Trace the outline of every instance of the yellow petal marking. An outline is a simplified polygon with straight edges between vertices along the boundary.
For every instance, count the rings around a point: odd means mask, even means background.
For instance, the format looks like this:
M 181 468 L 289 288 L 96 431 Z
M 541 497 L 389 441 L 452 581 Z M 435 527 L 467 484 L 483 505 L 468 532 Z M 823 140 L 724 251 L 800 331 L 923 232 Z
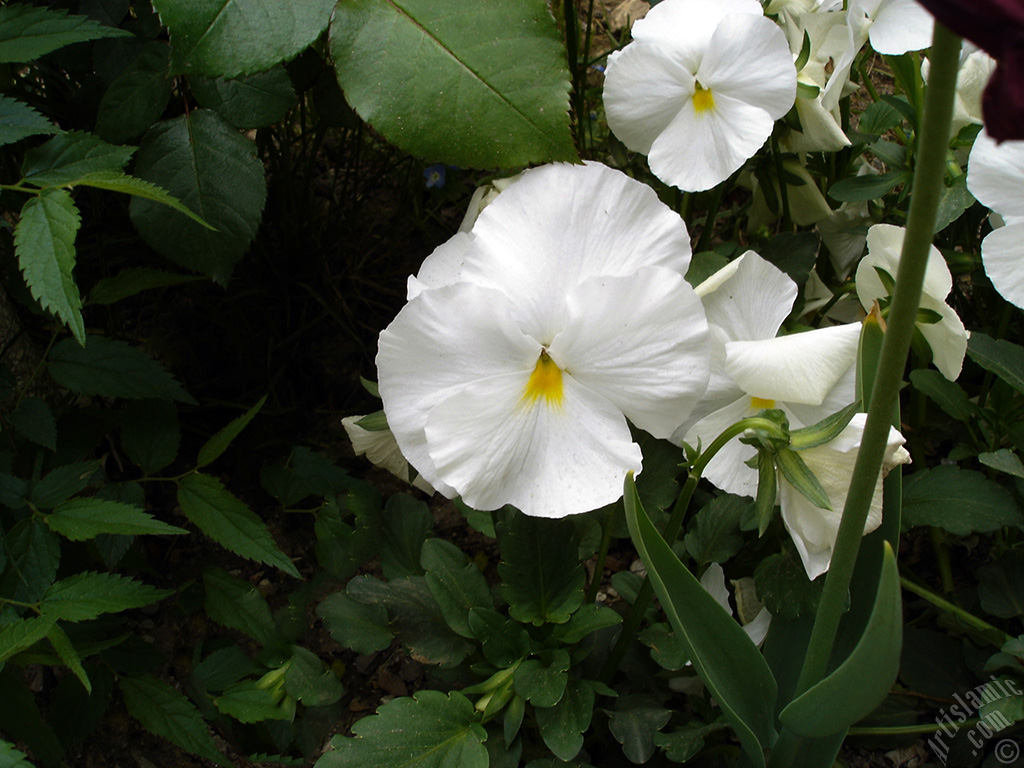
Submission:
M 714 109 L 714 98 L 712 92 L 704 87 L 698 82 L 696 85 L 696 89 L 692 97 L 695 110 L 698 114 L 710 110 Z
M 775 409 L 775 401 L 771 399 L 764 399 L 756 397 L 751 397 L 751 406 L 754 410 Z
M 561 405 L 563 400 L 563 391 L 562 372 L 557 365 L 549 356 L 546 351 L 542 351 L 535 368 L 528 381 L 523 399 L 531 403 L 543 397 L 550 403 L 556 405 Z

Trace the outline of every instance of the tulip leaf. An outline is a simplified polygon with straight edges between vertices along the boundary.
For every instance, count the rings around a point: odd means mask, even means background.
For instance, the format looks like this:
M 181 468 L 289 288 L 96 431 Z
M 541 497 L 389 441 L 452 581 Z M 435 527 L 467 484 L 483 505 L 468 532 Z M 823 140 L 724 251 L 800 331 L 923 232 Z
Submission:
M 763 657 L 742 628 L 683 565 L 650 521 L 639 500 L 633 479 L 630 473 L 625 482 L 625 513 L 631 535 L 669 621 L 677 636 L 686 645 L 695 668 L 711 693 L 719 702 L 752 763 L 764 767 L 764 750 L 772 745 L 776 735 L 773 720 L 777 690 L 776 683 Z
M 826 677 L 787 705 L 780 714 L 780 722 L 804 737 L 822 738 L 844 731 L 874 710 L 886 696 L 896 679 L 899 667 L 902 644 L 902 606 L 898 571 L 895 556 L 888 542 L 883 542 L 884 550 L 882 571 L 874 607 L 860 640 L 845 661 Z
M 553 17 L 543 0 L 508 0 L 498 3 L 481 3 L 474 0 L 350 0 L 336 5 L 330 32 L 330 47 L 338 79 L 349 103 L 364 120 L 401 149 L 429 160 L 465 167 L 510 168 L 536 163 L 577 159 L 569 128 L 568 113 L 569 72 Z

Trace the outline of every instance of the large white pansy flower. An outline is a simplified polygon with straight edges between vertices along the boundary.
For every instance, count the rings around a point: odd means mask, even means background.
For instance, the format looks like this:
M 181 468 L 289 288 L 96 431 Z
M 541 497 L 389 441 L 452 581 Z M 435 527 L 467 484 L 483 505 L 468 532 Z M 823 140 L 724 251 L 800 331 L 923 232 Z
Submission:
M 471 232 L 458 235 L 427 258 L 416 280 L 410 282 L 410 300 L 380 337 L 378 357 L 379 388 L 390 427 L 409 462 L 438 490 L 481 510 L 511 504 L 533 516 L 558 517 L 598 508 L 620 497 L 626 472 L 641 470 L 641 452 L 631 438 L 626 419 L 658 437 L 668 437 L 681 414 L 688 414 L 705 389 L 708 373 L 708 330 L 700 300 L 683 278 L 691 258 L 685 224 L 646 186 L 598 163 L 578 166 L 558 164 L 527 171 L 482 211 Z
M 985 271 L 1000 295 L 1018 307 L 1024 308 L 1024 201 L 1024 141 L 1007 141 L 997 144 L 983 128 L 972 148 L 968 164 L 967 181 L 968 188 L 977 199 L 1004 219 L 1005 225 L 989 233 L 982 242 L 981 251 Z
M 809 579 L 814 579 L 828 570 L 864 429 L 866 414 L 859 412 L 836 438 L 822 445 L 800 451 L 799 455 L 821 484 L 829 499 L 832 509 L 828 510 L 817 507 L 779 473 L 778 486 L 778 498 L 783 521 L 800 555 Z M 875 485 L 864 532 L 866 534 L 876 529 L 882 521 L 882 479 L 894 466 L 910 462 L 910 455 L 902 446 L 905 438 L 891 426 L 880 475 Z
M 797 286 L 788 276 L 750 250 L 698 286 L 708 319 L 712 342 L 711 374 L 707 391 L 689 418 L 676 430 L 672 441 L 707 445 L 729 426 L 766 408 L 783 409 L 794 428 L 809 426 L 855 401 L 855 362 L 860 330 L 859 322 L 776 337 L 797 296 Z M 757 488 L 758 471 L 745 463 L 756 455 L 756 449 L 735 439 L 728 442 L 705 467 L 704 476 L 718 487 L 734 494 L 754 496 Z
M 945 301 L 952 289 L 952 279 L 948 266 L 937 248 L 931 245 L 922 291 L 920 307 L 938 314 L 941 319 L 934 323 L 919 322 L 916 326 L 931 348 L 935 366 L 950 381 L 956 380 L 960 373 L 967 347 L 968 333 L 958 315 Z M 880 269 L 895 281 L 906 231 L 903 227 L 877 223 L 868 229 L 867 238 L 868 253 L 860 263 L 856 273 L 856 288 L 858 297 L 865 311 L 870 311 L 874 301 L 891 295 L 876 270 Z
M 797 77 L 784 33 L 763 15 L 758 0 L 663 0 L 632 27 L 633 42 L 608 58 L 603 101 L 610 128 L 629 149 L 647 154 L 652 172 L 665 182 L 690 192 L 709 189 L 727 178 L 762 146 L 775 124 L 794 104 Z

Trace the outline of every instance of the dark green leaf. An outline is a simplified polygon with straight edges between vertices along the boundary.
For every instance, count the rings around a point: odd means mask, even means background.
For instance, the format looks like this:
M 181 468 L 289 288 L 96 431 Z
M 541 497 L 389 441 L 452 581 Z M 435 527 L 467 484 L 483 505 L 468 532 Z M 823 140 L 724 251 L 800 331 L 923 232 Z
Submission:
M 834 184 L 828 191 L 828 196 L 840 202 L 848 202 L 867 201 L 880 198 L 887 194 L 898 185 L 911 181 L 910 172 L 905 170 L 896 170 L 881 174 L 867 174 L 860 176 L 849 177 Z
M 763 257 L 791 277 L 798 286 L 805 285 L 814 266 L 820 243 L 818 235 L 812 232 L 802 232 L 798 233 L 782 233 L 773 237 L 762 251 Z
M 217 230 L 213 231 L 154 201 L 134 196 L 130 206 L 131 219 L 142 236 L 155 250 L 176 263 L 209 276 L 221 283 L 226 282 L 234 265 L 247 249 L 259 226 L 266 197 L 266 185 L 263 166 L 257 157 L 255 144 L 242 136 L 212 111 L 197 110 L 180 117 L 158 123 L 143 138 L 134 169 L 134 175 L 164 189 Z
M 260 686 L 257 681 L 247 680 L 230 686 L 219 696 L 212 700 L 217 709 L 242 723 L 253 723 L 265 720 L 291 720 L 294 715 L 294 707 L 284 707 L 272 691 Z
M 442 7 L 429 0 L 356 0 L 337 5 L 331 25 L 330 46 L 338 78 L 348 101 L 366 122 L 403 150 L 432 161 L 479 168 L 511 168 L 532 163 L 576 159 L 567 117 L 569 80 L 564 51 L 550 11 L 541 0 L 510 0 L 500 3 L 481 3 L 470 0 L 450 0 Z M 473 131 L 451 131 L 452 125 L 473 126 Z
M 490 589 L 483 575 L 475 564 L 468 562 L 465 553 L 449 542 L 435 537 L 422 543 L 421 564 L 425 571 L 426 582 L 449 626 L 462 637 L 472 638 L 475 634 L 470 627 L 469 614 L 473 608 L 492 608 L 493 604 Z
M 47 635 L 50 629 L 56 622 L 56 617 L 51 615 L 43 615 L 25 619 L 20 619 L 4 625 L 0 627 L 0 664 L 12 656 L 30 647 Z
M 950 224 L 958 220 L 963 213 L 975 203 L 975 197 L 968 191 L 966 183 L 967 175 L 963 174 L 955 178 L 951 184 L 944 185 L 940 193 L 938 210 L 936 214 L 936 220 L 933 232 L 937 233 L 944 229 Z
M 158 472 L 173 462 L 177 455 L 181 439 L 176 406 L 171 402 L 160 400 L 141 400 L 129 404 L 123 415 L 121 430 L 121 444 L 128 458 L 148 475 Z
M 426 504 L 408 494 L 400 493 L 388 498 L 382 518 L 383 528 L 380 550 L 382 566 L 385 576 L 390 579 L 422 574 L 421 557 L 421 550 L 433 526 L 433 518 Z
M 539 659 L 529 659 L 521 663 L 515 670 L 513 680 L 516 694 L 529 701 L 536 707 L 551 707 L 558 703 L 565 693 L 569 678 L 567 673 L 570 663 L 569 654 L 562 649 L 552 653 L 549 661 L 545 662 Z
M 80 394 L 117 398 L 138 399 L 156 398 L 191 403 L 195 402 L 162 365 L 142 351 L 121 341 L 94 335 L 87 337 L 84 348 L 69 338 L 57 343 L 50 352 L 48 368 L 51 375 L 58 384 Z
M 102 534 L 141 535 L 148 534 L 186 534 L 186 530 L 160 521 L 141 509 L 122 503 L 95 498 L 74 498 L 58 505 L 51 514 L 45 515 L 43 519 L 50 529 L 68 539 L 77 541 L 90 539 Z
M 757 565 L 754 574 L 758 598 L 764 603 L 771 614 L 793 619 L 803 616 L 813 616 L 816 612 L 823 585 L 817 581 L 810 581 L 801 562 L 791 551 L 769 555 Z
M 957 384 L 948 380 L 938 371 L 927 369 L 917 369 L 910 372 L 910 379 L 915 389 L 923 393 L 936 403 L 941 409 L 954 418 L 967 423 L 971 423 L 978 418 L 980 411 L 978 405 L 970 401 L 966 392 Z
M 1019 526 L 1024 524 L 1024 516 L 1014 498 L 1006 488 L 988 479 L 983 473 L 947 465 L 916 472 L 904 481 L 902 516 L 904 526 L 910 528 L 925 525 L 938 526 L 955 535 L 965 536 L 973 532 L 990 533 L 1004 526 Z
M 865 108 L 860 117 L 857 130 L 862 134 L 878 136 L 900 124 L 903 118 L 902 113 L 886 101 L 877 101 Z
M 992 563 L 987 564 L 978 569 L 978 595 L 983 609 L 989 614 L 1007 619 L 1024 616 L 1024 554 L 1011 550 Z
M 246 676 L 252 675 L 257 672 L 257 665 L 239 646 L 233 645 L 213 652 L 195 666 L 192 676 L 205 691 L 222 691 Z
M 592 632 L 621 623 L 623 617 L 610 607 L 587 603 L 574 612 L 567 623 L 554 626 L 553 636 L 562 642 L 571 645 L 577 643 Z
M 4 706 L 0 708 L 0 731 L 9 734 L 17 734 L 19 741 L 24 742 L 37 761 L 48 768 L 65 768 L 64 750 L 57 735 L 44 719 L 37 705 L 35 695 L 24 683 L 23 676 L 14 675 L 12 669 L 5 674 L 0 672 L 0 701 L 4 701 Z
M 10 421 L 16 430 L 33 442 L 55 452 L 57 438 L 56 421 L 49 407 L 46 402 L 37 398 L 28 397 L 21 400 L 17 407 L 10 415 Z
M 8 562 L 7 567 L 0 578 L 0 595 L 25 603 L 36 603 L 53 583 L 60 560 L 60 544 L 56 537 L 35 516 L 21 520 L 6 532 L 4 541 Z
M 724 562 L 736 554 L 741 549 L 743 541 L 740 531 L 740 522 L 751 505 L 750 499 L 730 494 L 724 494 L 715 498 L 708 504 L 699 510 L 684 540 L 687 552 L 700 564 L 715 562 Z
M 480 724 L 472 703 L 463 695 L 454 691 L 446 696 L 438 691 L 421 690 L 412 697 L 399 698 L 379 708 L 375 715 L 361 719 L 352 728 L 355 738 L 334 737 L 332 744 L 333 750 L 326 753 L 317 761 L 317 768 L 442 768 L 487 768 L 489 764 L 485 747 L 486 732 Z
M 14 510 L 21 509 L 25 504 L 27 500 L 28 490 L 27 484 L 19 478 L 6 474 L 0 473 L 0 503 Z
M 647 762 L 653 754 L 655 749 L 654 737 L 669 721 L 673 711 L 658 704 L 652 697 L 644 695 L 630 695 L 617 700 L 609 722 L 609 729 L 618 742 L 622 745 L 624 754 L 633 764 L 642 764 Z
M 215 228 L 161 187 L 137 177 L 131 176 L 118 171 L 97 171 L 78 178 L 75 183 L 80 186 L 87 186 L 126 194 L 143 200 L 155 202 L 168 207 L 186 216 L 208 231 Z M 180 278 L 175 284 L 188 281 Z
M 69 638 L 59 624 L 53 624 L 50 628 L 47 636 L 52 646 L 64 665 L 75 675 L 87 692 L 92 693 L 92 685 L 82 665 L 80 656 Z
M 221 482 L 212 476 L 196 473 L 180 478 L 178 492 L 178 501 L 185 515 L 206 534 L 223 546 L 241 556 L 276 567 L 296 578 L 301 577 L 291 560 L 278 548 L 265 524 L 240 500 L 227 491 Z
M 261 399 L 243 414 L 232 421 L 208 439 L 199 450 L 196 464 L 197 468 L 205 467 L 221 456 L 231 443 L 252 420 L 266 402 L 267 398 L 265 394 Z
M 283 66 L 277 66 L 269 70 L 235 79 L 192 77 L 189 81 L 194 95 L 201 106 L 216 112 L 227 122 L 239 128 L 252 129 L 268 126 L 283 120 L 289 111 L 298 102 L 291 80 Z
M 69 622 L 88 621 L 104 613 L 114 613 L 133 608 L 142 607 L 163 599 L 173 592 L 169 590 L 161 590 L 130 578 L 111 573 L 81 572 L 53 584 L 46 592 L 41 602 L 41 610 Z
M 316 612 L 335 641 L 346 648 L 350 648 L 361 654 L 370 654 L 388 648 L 393 638 L 393 633 L 388 627 L 388 612 L 382 605 L 359 603 L 342 592 L 337 592 L 329 596 L 318 605 Z
M 693 254 L 691 261 L 686 277 L 687 282 L 694 287 L 699 285 L 729 263 L 729 258 L 713 251 L 705 251 Z
M 57 187 L 72 184 L 82 177 L 99 172 L 120 172 L 135 153 L 135 147 L 112 145 L 89 133 L 73 131 L 55 136 L 44 144 L 27 152 L 21 169 L 26 181 L 40 187 Z
M 570 760 L 578 754 L 583 744 L 583 732 L 589 727 L 593 712 L 595 693 L 589 682 L 573 678 L 568 681 L 564 694 L 555 706 L 535 709 L 535 713 L 541 736 L 552 753 L 561 760 Z
M 985 465 L 1019 478 L 1024 478 L 1024 465 L 1016 454 L 1008 449 L 1001 449 L 995 452 L 991 452 L 983 453 L 978 456 L 979 461 Z
M 530 636 L 521 625 L 490 609 L 474 608 L 469 612 L 469 625 L 475 638 L 480 641 L 485 658 L 492 664 L 502 669 L 509 668 L 528 654 L 530 650 Z
M 690 722 L 668 733 L 657 733 L 654 737 L 655 744 L 664 749 L 667 757 L 674 762 L 685 763 L 697 755 L 704 746 L 705 737 L 713 733 L 724 730 L 728 727 L 722 722 L 707 724 L 696 722 Z
M 60 129 L 29 106 L 12 98 L 0 94 L 0 146 L 16 142 L 28 136 L 58 133 Z
M 146 42 L 141 51 L 128 66 L 108 87 L 99 104 L 96 120 L 96 132 L 106 140 L 115 143 L 129 142 L 137 138 L 162 116 L 171 96 L 171 81 L 169 73 L 170 47 L 164 42 Z
M 31 498 L 33 502 L 38 508 L 51 509 L 85 488 L 90 484 L 99 465 L 97 461 L 63 465 L 55 468 L 45 475 L 32 489 Z
M 649 647 L 652 660 L 664 669 L 674 671 L 683 669 L 689 659 L 688 652 L 684 644 L 665 622 L 656 622 L 643 630 L 638 637 L 641 642 Z
M 123 30 L 102 25 L 84 16 L 70 15 L 65 9 L 47 8 L 18 2 L 0 6 L 0 63 L 27 62 L 70 44 L 99 38 L 129 35 Z
M 24 278 L 33 296 L 43 308 L 54 313 L 68 326 L 80 344 L 85 344 L 85 330 L 81 312 L 80 295 L 72 274 L 76 262 L 75 240 L 80 224 L 80 215 L 66 189 L 47 189 L 26 202 L 15 230 L 15 249 Z
M 0 768 L 34 768 L 25 754 L 16 749 L 13 744 L 0 738 Z
M 327 669 L 323 661 L 311 651 L 299 646 L 293 646 L 291 661 L 285 676 L 285 689 L 290 696 L 308 706 L 326 706 L 337 702 L 345 691 L 341 682 L 331 670 Z
M 1024 348 L 1006 340 L 996 340 L 980 332 L 974 331 L 971 335 L 968 345 L 968 354 L 974 361 L 987 370 L 992 372 L 1019 392 L 1024 393 Z
M 273 644 L 276 640 L 276 630 L 272 614 L 266 600 L 256 587 L 248 582 L 230 575 L 218 568 L 209 568 L 203 572 L 203 580 L 206 597 L 204 607 L 207 614 L 212 620 L 227 627 L 240 631 L 264 645 Z
M 112 277 L 99 280 L 93 287 L 88 296 L 89 304 L 109 305 L 144 291 L 155 288 L 175 286 L 202 280 L 200 276 L 175 273 L 149 268 L 129 268 Z

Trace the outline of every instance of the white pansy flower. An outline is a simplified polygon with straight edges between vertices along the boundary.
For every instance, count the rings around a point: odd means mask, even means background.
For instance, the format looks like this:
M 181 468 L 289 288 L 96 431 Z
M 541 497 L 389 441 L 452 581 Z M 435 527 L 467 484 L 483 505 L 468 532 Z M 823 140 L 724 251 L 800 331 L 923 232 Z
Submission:
M 404 454 L 425 479 L 447 496 L 461 495 L 467 505 L 487 511 L 510 503 L 529 515 L 553 517 L 585 512 L 619 499 L 626 473 L 641 471 L 640 448 L 632 441 L 627 420 L 658 437 L 668 437 L 681 414 L 688 414 L 706 387 L 708 364 L 707 324 L 699 299 L 684 279 L 691 254 L 685 224 L 650 188 L 598 163 L 576 166 L 559 163 L 528 171 L 482 212 L 471 232 L 461 234 L 426 259 L 407 305 L 381 334 L 377 359 L 380 392 L 389 423 Z
M 470 232 L 481 211 L 495 199 L 502 192 L 521 177 L 521 173 L 513 176 L 494 180 L 477 188 L 472 195 L 463 219 L 459 227 L 459 232 Z
M 729 426 L 768 407 L 784 410 L 793 428 L 808 426 L 849 405 L 855 398 L 855 363 L 860 331 L 859 322 L 776 337 L 777 332 L 790 312 L 798 289 L 788 276 L 750 250 L 699 285 L 697 291 L 703 301 L 711 333 L 711 373 L 707 391 L 691 415 L 674 433 L 672 441 L 706 446 Z M 755 496 L 759 473 L 745 463 L 756 455 L 756 449 L 733 438 L 709 461 L 703 475 L 719 488 L 740 495 Z
M 947 379 L 953 381 L 960 375 L 968 341 L 968 333 L 958 315 L 945 301 L 952 289 L 952 279 L 948 266 L 937 248 L 931 245 L 921 296 L 920 308 L 936 313 L 942 318 L 935 323 L 918 322 L 917 327 L 931 348 L 934 364 Z M 868 253 L 860 263 L 856 273 L 856 291 L 863 308 L 869 312 L 875 301 L 889 296 L 890 292 L 877 270 L 881 270 L 895 281 L 906 231 L 903 227 L 884 224 L 877 224 L 869 228 L 867 235 Z
M 779 473 L 778 486 L 778 499 L 784 524 L 791 537 L 804 565 L 808 578 L 813 580 L 828 570 L 864 429 L 866 414 L 859 412 L 835 439 L 819 446 L 799 451 L 799 456 L 816 477 L 828 496 L 832 509 L 828 510 L 817 507 Z M 864 532 L 866 534 L 876 529 L 882 522 L 882 478 L 895 466 L 910 462 L 910 455 L 902 446 L 905 438 L 895 429 L 890 427 L 882 468 L 875 485 Z
M 984 205 L 1002 217 L 1006 224 L 991 231 L 982 242 L 981 251 L 985 272 L 998 292 L 1008 301 L 1024 309 L 1024 193 L 1024 140 L 1007 141 L 997 144 L 984 128 L 975 141 L 968 162 L 967 185 L 972 194 Z
M 972 124 L 980 125 L 984 122 L 982 114 L 982 94 L 996 66 L 996 61 L 984 51 L 964 40 L 957 77 L 953 113 L 950 129 L 951 136 L 955 136 L 962 128 Z M 922 77 L 927 82 L 930 72 L 930 60 L 924 59 L 921 64 Z
M 774 121 L 787 113 L 795 101 L 796 75 L 785 36 L 763 13 L 758 0 L 663 0 L 632 27 L 633 42 L 609 57 L 604 88 L 604 105 L 610 129 L 631 150 L 647 154 L 652 172 L 665 182 L 690 192 L 708 189 L 726 179 L 762 146 L 773 130 Z
M 749 577 L 731 581 L 735 594 L 738 618 L 744 630 L 754 644 L 759 646 L 765 639 L 770 625 L 771 615 L 767 608 L 757 600 L 753 579 Z M 729 592 L 726 584 L 724 570 L 719 563 L 711 563 L 700 578 L 700 585 L 732 616 L 733 611 L 729 601 Z
M 341 419 L 356 456 L 365 455 L 370 462 L 388 471 L 405 482 L 410 482 L 410 467 L 390 429 L 368 430 L 356 423 L 364 416 L 356 415 Z M 422 476 L 417 475 L 411 482 L 413 486 L 429 494 L 434 492 L 433 488 Z

